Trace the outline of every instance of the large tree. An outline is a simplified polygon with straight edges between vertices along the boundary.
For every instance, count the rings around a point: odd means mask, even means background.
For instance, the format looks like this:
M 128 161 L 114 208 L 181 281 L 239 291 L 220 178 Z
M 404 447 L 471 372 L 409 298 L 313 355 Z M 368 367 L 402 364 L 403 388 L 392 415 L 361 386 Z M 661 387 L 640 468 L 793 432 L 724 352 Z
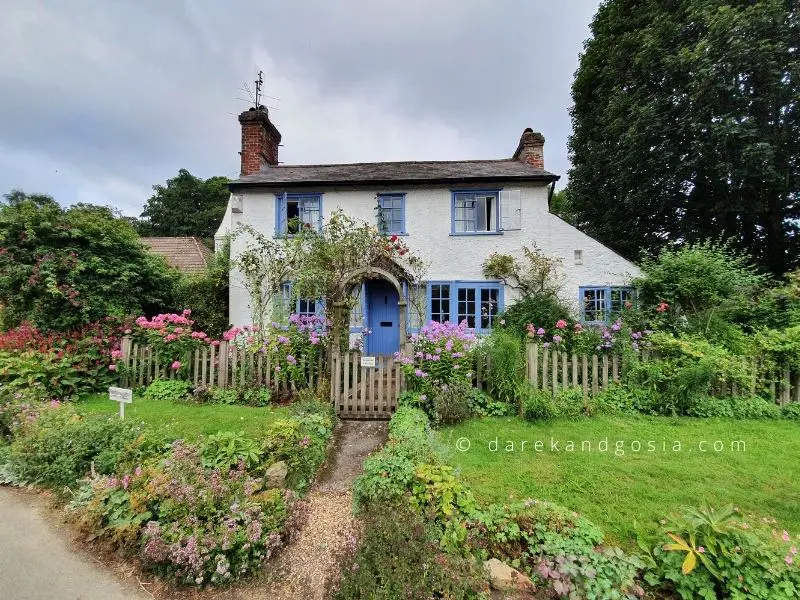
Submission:
M 129 222 L 115 217 L 110 208 L 81 204 L 64 209 L 47 195 L 30 195 L 17 191 L 4 196 L 6 202 L 0 202 L 0 302 L 3 326 L 13 326 L 28 320 L 41 329 L 70 329 L 112 315 L 151 314 L 173 308 L 175 286 L 178 274 L 167 267 L 163 259 L 145 250 Z
M 592 36 L 586 43 L 573 86 L 573 134 L 569 141 L 572 163 L 569 187 L 570 209 L 580 227 L 628 257 L 637 258 L 641 250 L 653 252 L 668 244 L 681 245 L 712 237 L 730 238 L 772 273 L 781 274 L 800 263 L 800 13 L 797 0 L 609 0 L 601 6 L 591 26 Z
M 166 185 L 153 185 L 154 194 L 148 199 L 136 228 L 142 236 L 193 236 L 208 240 L 212 239 L 220 224 L 226 208 L 230 193 L 227 186 L 229 181 L 226 177 L 218 176 L 204 180 L 193 175 L 185 169 L 181 169 L 176 177 L 167 180 Z

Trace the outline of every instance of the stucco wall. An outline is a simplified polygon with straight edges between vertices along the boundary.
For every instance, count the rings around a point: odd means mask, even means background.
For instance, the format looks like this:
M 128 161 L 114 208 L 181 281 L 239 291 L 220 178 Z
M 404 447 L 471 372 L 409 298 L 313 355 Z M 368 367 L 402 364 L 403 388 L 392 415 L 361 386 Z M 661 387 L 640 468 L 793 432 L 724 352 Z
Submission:
M 322 193 L 322 214 L 325 219 L 339 207 L 351 216 L 372 223 L 376 222 L 376 194 L 382 192 L 406 192 L 405 214 L 407 235 L 404 240 L 412 250 L 429 264 L 427 279 L 481 281 L 485 279 L 481 271 L 483 260 L 493 251 L 519 255 L 523 246 L 535 243 L 542 251 L 563 261 L 563 299 L 577 307 L 579 285 L 624 285 L 639 272 L 636 266 L 547 211 L 547 186 L 540 184 L 512 184 L 501 187 L 508 190 L 520 189 L 522 200 L 522 229 L 495 235 L 451 236 L 451 190 L 461 186 L 409 187 L 358 190 L 349 188 L 312 190 Z M 242 192 L 241 214 L 227 211 L 217 237 L 245 222 L 264 233 L 275 234 L 275 190 Z M 239 274 L 231 273 L 231 321 L 238 326 L 250 322 L 248 299 Z M 244 239 L 235 239 L 232 245 L 232 257 L 242 250 Z M 574 264 L 574 250 L 582 250 L 582 265 Z M 505 297 L 507 306 L 515 297 L 513 290 L 506 289 Z

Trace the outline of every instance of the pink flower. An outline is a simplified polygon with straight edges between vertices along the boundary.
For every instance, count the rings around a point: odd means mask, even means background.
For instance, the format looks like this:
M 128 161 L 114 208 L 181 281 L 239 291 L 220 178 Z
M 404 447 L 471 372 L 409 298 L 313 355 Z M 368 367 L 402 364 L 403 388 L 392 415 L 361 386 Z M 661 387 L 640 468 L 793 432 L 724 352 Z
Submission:
M 796 546 L 791 546 L 790 551 L 790 552 L 792 555 L 796 555 L 798 552 L 798 550 Z
M 789 555 L 788 555 L 784 558 L 784 562 L 788 565 L 794 564 L 793 563 L 794 561 L 793 556 Z
M 116 371 L 117 369 L 117 365 L 115 364 L 110 364 L 108 367 L 109 370 L 112 371 Z
M 126 329 L 124 332 L 124 334 L 129 335 L 132 333 L 131 329 Z
M 117 359 L 123 358 L 122 357 L 122 351 L 120 350 L 113 350 L 111 354 L 112 358 Z
M 703 546 L 699 546 L 697 549 L 697 552 L 703 554 L 701 553 L 705 553 L 705 548 Z
M 275 370 L 276 373 L 281 371 L 281 367 L 280 366 L 276 366 L 274 370 Z
M 789 533 L 785 530 L 782 533 L 782 537 L 783 541 L 788 542 L 791 540 Z
M 184 317 L 187 317 L 191 315 L 191 310 L 189 309 L 184 309 L 182 313 Z
M 209 344 L 216 347 L 220 345 L 220 341 L 218 340 L 212 340 Z
M 176 360 L 172 363 L 171 368 L 174 370 L 178 370 L 182 367 L 181 362 Z
M 566 321 L 562 319 L 563 320 L 558 320 L 556 324 L 556 328 L 560 329 L 564 329 L 567 327 L 567 323 Z

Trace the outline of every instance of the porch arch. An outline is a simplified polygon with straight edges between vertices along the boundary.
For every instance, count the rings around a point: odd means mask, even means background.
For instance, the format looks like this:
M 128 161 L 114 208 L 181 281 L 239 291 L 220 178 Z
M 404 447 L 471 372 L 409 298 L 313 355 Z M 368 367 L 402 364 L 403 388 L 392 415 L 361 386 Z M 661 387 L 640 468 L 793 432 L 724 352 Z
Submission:
M 403 291 L 403 287 L 399 279 L 389 271 L 380 267 L 370 266 L 355 268 L 345 276 L 339 288 L 339 296 L 342 300 L 334 301 L 334 310 L 337 312 L 335 322 L 340 323 L 344 322 L 342 311 L 346 309 L 346 304 L 343 299 L 350 294 L 355 285 L 370 279 L 382 279 L 390 283 L 396 290 L 398 294 L 400 351 L 407 351 L 407 303 Z M 341 334 L 340 327 L 335 327 L 334 332 L 334 349 L 338 354 L 341 342 L 340 336 Z

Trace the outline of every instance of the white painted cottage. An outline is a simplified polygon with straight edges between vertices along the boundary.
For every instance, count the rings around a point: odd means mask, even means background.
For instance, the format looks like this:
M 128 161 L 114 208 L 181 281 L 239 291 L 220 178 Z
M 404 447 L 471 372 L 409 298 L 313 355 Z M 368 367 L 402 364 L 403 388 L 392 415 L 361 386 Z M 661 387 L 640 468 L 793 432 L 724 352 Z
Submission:
M 544 170 L 543 152 L 544 136 L 526 128 L 512 157 L 495 160 L 393 162 L 316 165 L 286 165 L 278 163 L 279 132 L 270 121 L 266 108 L 249 110 L 238 116 L 242 127 L 241 177 L 230 184 L 232 195 L 216 239 L 218 243 L 241 223 L 275 236 L 290 235 L 294 218 L 317 227 L 339 207 L 352 217 L 378 224 L 379 213 L 387 233 L 402 236 L 411 251 L 428 263 L 427 279 L 419 293 L 425 294 L 425 314 L 409 314 L 408 331 L 413 331 L 423 321 L 466 321 L 481 332 L 490 329 L 498 313 L 515 300 L 515 292 L 498 281 L 487 281 L 482 274 L 482 262 L 493 251 L 519 256 L 523 247 L 535 244 L 540 250 L 563 261 L 564 297 L 586 321 L 604 320 L 630 296 L 629 280 L 639 272 L 636 266 L 548 211 L 549 200 L 559 176 Z M 380 354 L 396 351 L 399 345 L 399 296 L 410 293 L 404 283 L 400 293 L 384 279 L 369 280 L 356 290 L 360 300 L 351 317 L 351 333 L 367 328 L 373 332 L 365 339 L 367 353 Z M 251 323 L 248 297 L 238 273 L 231 273 L 230 318 L 235 326 Z M 310 314 L 320 309 L 316 301 L 309 299 L 297 301 L 296 311 Z M 244 242 L 236 239 L 231 247 L 232 256 L 241 251 Z

